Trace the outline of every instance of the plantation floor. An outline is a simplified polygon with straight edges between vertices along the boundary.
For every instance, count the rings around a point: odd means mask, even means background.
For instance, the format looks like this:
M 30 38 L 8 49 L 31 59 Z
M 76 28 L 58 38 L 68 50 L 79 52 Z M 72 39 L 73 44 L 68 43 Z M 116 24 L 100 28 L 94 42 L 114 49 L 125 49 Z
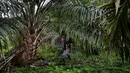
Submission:
M 66 64 L 64 65 L 57 65 L 57 63 L 61 62 L 58 60 L 49 62 L 49 65 L 45 67 L 35 68 L 26 67 L 22 67 L 18 68 L 18 66 L 15 70 L 15 73 L 130 73 L 130 64 L 128 63 L 122 63 L 120 59 L 113 57 L 115 56 L 110 56 L 109 54 L 109 56 L 103 53 L 103 54 L 98 55 L 86 56 L 85 53 L 84 53 L 80 51 L 72 51 L 71 54 L 72 60 L 70 61 L 71 60 L 66 60 Z M 46 47 L 42 48 L 39 48 L 37 55 L 47 59 L 47 60 L 51 60 L 56 58 L 58 56 L 56 48 L 50 47 Z

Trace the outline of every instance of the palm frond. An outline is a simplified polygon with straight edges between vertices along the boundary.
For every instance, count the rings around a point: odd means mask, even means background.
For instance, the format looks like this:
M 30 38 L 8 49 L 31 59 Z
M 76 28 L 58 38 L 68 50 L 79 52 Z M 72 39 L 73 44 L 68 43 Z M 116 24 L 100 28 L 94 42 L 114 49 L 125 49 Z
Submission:
M 105 24 L 106 24 L 105 30 L 106 28 L 106 33 L 104 39 L 105 37 L 105 41 L 107 44 L 107 45 L 111 46 L 109 45 L 113 46 L 113 50 L 115 47 L 115 51 L 120 54 L 121 57 L 124 61 L 124 57 L 126 56 L 125 54 L 126 52 L 123 47 L 127 47 L 125 46 L 124 46 L 127 41 L 124 41 L 127 39 L 128 40 L 130 37 L 129 38 L 130 34 L 129 23 L 128 17 L 128 13 L 129 5 L 130 5 L 129 0 L 120 0 L 120 4 L 119 2 L 118 4 L 116 4 L 118 0 L 116 1 L 112 2 L 104 6 L 104 9 L 106 13 L 106 19 L 104 23 Z M 130 52 L 127 51 L 127 53 L 130 53 Z M 119 3 L 120 5 L 120 6 L 119 8 Z

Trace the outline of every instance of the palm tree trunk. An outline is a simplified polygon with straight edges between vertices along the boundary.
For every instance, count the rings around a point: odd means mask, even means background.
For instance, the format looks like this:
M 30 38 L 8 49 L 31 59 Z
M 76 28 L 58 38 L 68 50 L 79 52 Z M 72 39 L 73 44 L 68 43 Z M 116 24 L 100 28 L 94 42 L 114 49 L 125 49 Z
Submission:
M 24 38 L 24 45 L 22 45 L 18 48 L 23 49 L 21 48 L 25 49 L 16 56 L 15 57 L 13 61 L 12 60 L 13 64 L 18 65 L 22 64 L 23 65 L 29 64 L 33 62 L 36 58 L 36 55 L 37 43 L 33 43 L 36 38 L 33 37 L 35 36 L 28 36 Z
M 34 60 L 37 60 L 36 54 L 37 44 L 39 43 L 36 43 L 36 39 L 34 35 L 32 36 L 28 36 L 24 38 L 24 43 L 20 45 L 13 50 L 8 54 L 9 57 L 8 56 L 6 61 L 5 59 L 3 63 L 4 64 L 0 63 L 1 64 L 0 67 L 0 71 L 1 73 L 6 71 L 6 67 L 7 69 L 9 64 L 16 66 L 27 65 L 33 64 L 32 63 L 36 61 Z M 35 44 L 34 42 L 35 40 Z M 9 60 L 7 59 L 9 58 Z

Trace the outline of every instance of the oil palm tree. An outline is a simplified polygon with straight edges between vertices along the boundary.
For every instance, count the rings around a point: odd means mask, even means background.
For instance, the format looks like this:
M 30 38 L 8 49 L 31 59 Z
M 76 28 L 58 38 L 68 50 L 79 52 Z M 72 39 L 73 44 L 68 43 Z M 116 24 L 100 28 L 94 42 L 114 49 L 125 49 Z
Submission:
M 100 37 L 100 39 L 102 42 L 103 46 L 108 47 L 112 47 L 108 49 L 110 49 L 114 51 L 118 54 L 119 54 L 122 59 L 122 61 L 127 60 L 129 60 L 130 56 L 129 43 L 129 33 L 130 35 L 129 26 L 129 18 L 127 17 L 129 17 L 128 13 L 129 15 L 130 1 L 128 0 L 110 0 L 112 1 L 108 1 L 108 3 L 102 5 L 101 8 L 97 11 L 102 12 L 100 16 L 98 13 L 98 15 L 92 18 L 93 19 L 88 21 L 89 25 L 88 23 L 87 27 L 88 25 L 93 26 L 93 24 L 89 24 L 94 21 L 98 22 L 99 20 L 99 23 L 95 24 L 93 30 L 92 29 L 92 28 L 88 27 L 88 29 L 92 30 L 92 32 L 96 33 L 96 34 L 98 33 L 99 34 L 94 36 Z M 70 9 L 75 11 L 71 14 L 74 15 L 75 15 L 81 19 L 82 21 L 82 18 L 85 19 L 85 18 L 90 16 L 91 17 L 92 17 L 91 14 L 88 16 L 85 15 L 87 15 L 86 10 L 82 8 L 84 6 L 85 5 L 82 5 L 78 6 L 77 8 L 76 6 L 72 7 L 72 6 L 68 8 L 72 8 Z M 78 14 L 82 16 L 83 16 L 85 17 L 83 17 L 78 16 Z M 104 3 L 104 2 L 105 1 L 101 0 L 100 1 Z M 91 36 L 91 33 L 89 32 L 87 33 L 88 34 L 90 33 Z M 78 3 L 81 4 L 82 4 L 82 2 Z M 87 19 L 85 20 L 86 22 L 87 20 Z M 94 9 L 95 10 L 98 8 Z M 81 11 L 82 13 L 79 12 Z M 81 6 L 83 6 L 82 7 L 80 7 Z M 72 5 L 72 2 L 71 3 Z M 101 11 L 102 10 L 104 11 Z
M 60 31 L 60 32 L 64 31 L 67 35 L 68 37 L 72 37 L 74 39 L 75 43 L 79 48 L 86 49 L 86 52 L 89 53 L 93 51 L 92 45 L 91 47 L 90 45 L 94 44 L 93 47 L 96 47 L 95 44 L 98 45 L 100 45 L 95 43 L 95 41 L 99 38 L 97 37 L 99 34 L 100 38 L 102 38 L 102 34 L 99 33 L 105 29 L 103 29 L 99 28 L 98 24 L 99 24 L 102 18 L 96 19 L 96 17 L 101 15 L 102 13 L 103 15 L 103 9 L 100 9 L 96 7 L 93 3 L 92 1 L 90 4 L 89 0 L 65 0 L 63 4 L 56 6 L 55 10 L 54 8 L 55 14 L 54 12 L 54 17 L 58 17 L 54 19 L 56 20 L 54 21 L 52 26 L 54 26 L 59 29 L 55 31 L 58 31 L 56 32 Z M 92 35 L 93 31 L 98 31 L 93 34 Z M 97 20 L 94 20 L 95 19 Z
M 95 42 L 99 43 L 100 41 L 102 45 L 99 46 L 106 47 L 111 47 L 106 49 L 116 52 L 118 54 L 119 54 L 123 61 L 125 60 L 129 60 L 130 56 L 129 43 L 129 24 L 128 11 L 130 7 L 130 1 L 128 0 L 115 0 L 109 1 L 105 0 L 100 0 L 96 1 L 94 0 L 91 2 L 90 2 L 87 0 L 67 0 L 65 4 L 64 3 L 63 8 L 61 8 L 63 12 L 61 12 L 63 16 L 62 16 L 59 18 L 64 17 L 66 21 L 65 20 L 61 25 L 63 31 L 64 28 L 69 28 L 64 30 L 70 33 L 67 33 L 72 35 L 70 36 L 75 36 L 77 35 L 81 37 L 78 37 L 83 39 L 82 42 L 88 38 L 88 37 L 92 37 L 97 40 Z M 99 5 L 102 4 L 101 7 L 94 7 Z M 64 22 L 65 24 L 65 26 L 62 25 Z M 69 26 L 69 27 L 66 26 L 70 25 Z M 65 15 L 66 14 L 68 15 Z
M 130 36 L 129 38 L 130 33 L 129 24 L 129 20 L 128 16 L 129 12 L 128 11 L 130 7 L 130 1 L 128 0 L 116 0 L 112 1 L 109 1 L 111 2 L 107 4 L 103 6 L 103 7 L 105 11 L 106 19 L 103 20 L 106 21 L 102 24 L 105 24 L 106 34 L 104 35 L 105 41 L 108 44 L 106 45 L 112 46 L 115 51 L 119 54 L 123 61 L 125 60 L 129 60 L 130 59 L 130 55 L 129 44 L 130 46 L 129 41 Z
M 47 25 L 50 19 L 50 15 L 51 9 L 49 8 L 57 2 L 58 1 L 48 0 L 2 0 L 1 2 L 0 0 L 1 6 L 1 11 L 3 10 L 3 12 L 1 12 L 1 27 L 0 28 L 2 33 L 6 35 L 6 36 L 3 37 L 8 37 L 11 42 L 14 46 L 15 49 L 4 59 L 6 60 L 1 60 L 0 68 L 0 72 L 3 68 L 4 70 L 6 69 L 5 66 L 7 66 L 9 63 L 10 62 L 15 65 L 21 64 L 23 65 L 32 63 L 32 61 L 36 59 L 36 50 L 37 48 L 41 43 L 45 39 L 55 36 L 52 34 L 56 33 L 53 31 L 49 32 L 49 26 Z M 50 33 L 47 33 L 48 32 Z

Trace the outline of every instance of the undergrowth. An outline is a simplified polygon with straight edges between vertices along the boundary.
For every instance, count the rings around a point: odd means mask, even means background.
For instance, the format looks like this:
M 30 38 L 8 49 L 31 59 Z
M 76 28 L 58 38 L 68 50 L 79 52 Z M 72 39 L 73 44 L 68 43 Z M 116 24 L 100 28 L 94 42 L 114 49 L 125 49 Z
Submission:
M 122 64 L 121 59 L 118 58 L 113 56 L 114 55 L 106 55 L 103 53 L 98 54 L 100 55 L 96 55 L 86 56 L 85 53 L 82 52 L 78 50 L 73 50 L 75 51 L 72 51 L 70 55 L 71 55 L 72 60 L 68 61 L 66 61 L 65 65 L 57 65 L 57 62 L 53 61 L 48 62 L 49 64 L 48 66 L 44 67 L 37 68 L 23 67 L 18 68 L 18 66 L 15 70 L 16 73 L 130 73 L 130 67 L 129 63 L 125 62 L 127 63 L 123 63 Z M 46 47 L 42 47 L 38 49 L 37 55 L 42 57 L 46 59 L 47 60 L 56 59 L 54 58 L 58 57 L 57 49 L 53 47 L 49 47 L 45 46 Z

